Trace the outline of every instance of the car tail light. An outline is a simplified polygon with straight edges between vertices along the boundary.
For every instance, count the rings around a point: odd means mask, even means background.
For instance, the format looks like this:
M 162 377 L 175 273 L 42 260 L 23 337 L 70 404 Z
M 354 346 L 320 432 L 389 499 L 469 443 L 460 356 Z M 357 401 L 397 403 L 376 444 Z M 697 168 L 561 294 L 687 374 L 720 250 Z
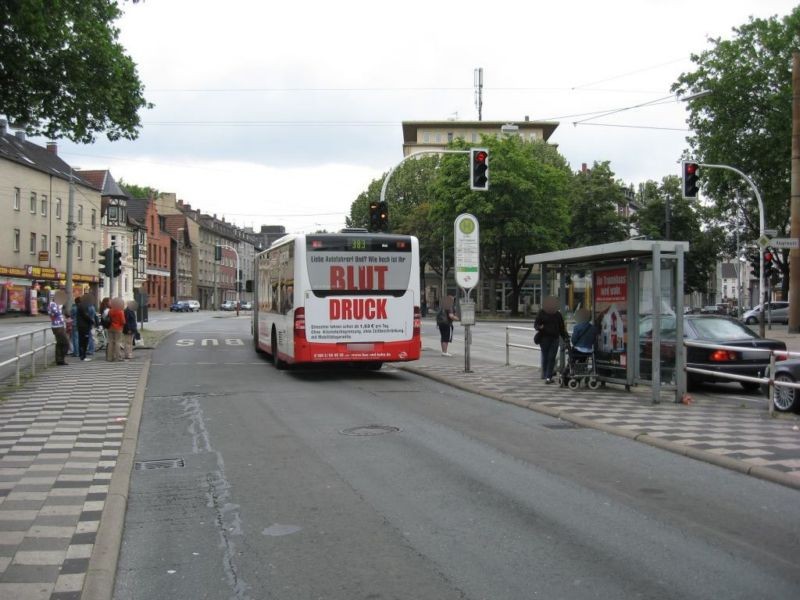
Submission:
M 294 335 L 295 339 L 299 338 L 304 340 L 305 336 L 305 319 L 304 308 L 300 307 L 295 310 L 294 319 Z
M 413 331 L 413 335 L 416 337 L 420 336 L 421 332 L 421 314 L 419 306 L 414 306 Z
M 789 358 L 788 354 L 783 352 L 777 351 L 775 351 L 775 360 L 776 362 L 786 360 Z
M 726 362 L 738 360 L 739 357 L 737 353 L 733 351 L 723 350 L 715 350 L 709 355 L 709 359 L 713 362 Z

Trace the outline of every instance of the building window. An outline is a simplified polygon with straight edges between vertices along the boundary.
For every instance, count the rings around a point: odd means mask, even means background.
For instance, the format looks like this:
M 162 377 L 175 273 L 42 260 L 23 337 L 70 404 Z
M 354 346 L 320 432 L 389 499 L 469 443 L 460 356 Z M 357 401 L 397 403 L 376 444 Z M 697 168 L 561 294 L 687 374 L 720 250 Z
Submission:
M 471 137 L 471 141 L 474 143 L 478 141 L 477 138 L 477 134 L 476 132 L 472 132 Z
M 92 209 L 91 212 L 91 224 L 92 228 L 96 228 L 97 224 L 96 213 L 96 209 Z
M 48 199 L 47 195 L 42 195 L 41 198 L 40 209 L 41 215 L 47 217 Z
M 29 251 L 32 255 L 36 253 L 37 245 L 37 238 L 36 233 L 31 232 L 30 236 L 30 240 Z
M 14 195 L 13 208 L 18 211 L 20 210 L 21 196 L 21 189 L 15 186 L 14 191 Z
M 78 224 L 83 224 L 83 205 L 79 205 L 78 208 L 77 220 Z
M 429 143 L 430 141 L 430 135 L 428 132 L 424 132 L 426 133 L 423 133 L 423 142 L 425 143 Z
M 90 257 L 91 261 L 94 262 L 96 261 L 97 245 L 96 243 L 92 243 Z
M 441 143 L 441 135 L 440 133 L 436 133 L 435 136 L 435 142 L 437 143 Z
M 116 224 L 118 220 L 118 207 L 114 205 L 110 205 L 107 210 L 107 216 L 108 224 Z
M 35 214 L 37 210 L 37 196 L 36 192 L 31 192 L 30 199 L 30 212 L 31 214 Z
M 49 250 L 48 243 L 48 237 L 46 234 L 42 234 L 41 239 L 41 250 L 43 251 L 47 251 Z
M 56 202 L 55 206 L 56 212 L 56 218 L 61 220 L 62 216 L 62 202 L 61 198 L 56 198 Z
M 55 255 L 58 257 L 62 256 L 61 255 L 61 236 L 56 236 L 55 241 Z
M 447 139 L 448 143 L 452 143 L 453 141 L 453 132 L 448 132 L 447 135 Z
M 14 252 L 19 252 L 20 250 L 21 234 L 20 229 L 14 229 L 14 241 L 13 239 L 14 245 Z
M 81 241 L 77 241 L 76 248 L 76 255 L 78 260 L 82 260 L 83 258 L 83 242 Z

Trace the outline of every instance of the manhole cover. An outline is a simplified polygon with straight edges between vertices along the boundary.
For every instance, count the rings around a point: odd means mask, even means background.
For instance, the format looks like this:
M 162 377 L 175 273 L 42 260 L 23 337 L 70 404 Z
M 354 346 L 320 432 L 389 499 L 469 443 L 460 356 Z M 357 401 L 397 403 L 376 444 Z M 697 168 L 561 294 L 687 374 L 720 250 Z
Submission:
M 135 470 L 148 470 L 159 469 L 180 468 L 185 467 L 185 462 L 183 458 L 172 458 L 170 459 L 161 459 L 135 462 L 134 467 Z
M 341 434 L 351 436 L 372 436 L 395 432 L 399 432 L 400 428 L 392 426 L 380 425 L 366 425 L 344 429 L 340 431 Z
M 554 430 L 580 429 L 581 427 L 573 423 L 561 421 L 559 422 L 547 424 L 543 424 L 543 427 Z

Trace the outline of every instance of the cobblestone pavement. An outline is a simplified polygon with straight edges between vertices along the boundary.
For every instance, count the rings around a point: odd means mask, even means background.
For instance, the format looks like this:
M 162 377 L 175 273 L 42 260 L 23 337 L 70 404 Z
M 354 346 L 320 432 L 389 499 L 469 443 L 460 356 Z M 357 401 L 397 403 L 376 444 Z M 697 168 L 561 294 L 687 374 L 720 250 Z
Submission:
M 626 393 L 623 387 L 611 385 L 592 391 L 583 387 L 574 391 L 541 381 L 537 369 L 504 365 L 472 359 L 472 373 L 464 373 L 463 357 L 442 357 L 432 351 L 425 351 L 421 361 L 407 364 L 404 368 L 518 404 L 542 409 L 550 413 L 563 412 L 601 424 L 663 440 L 739 461 L 754 467 L 764 467 L 786 474 L 800 483 L 800 419 L 795 415 L 781 415 L 775 418 L 769 416 L 765 399 L 763 407 L 724 402 L 701 393 L 692 393 L 693 404 L 674 404 L 674 394 L 663 394 L 661 404 L 651 404 L 650 388 L 640 387 Z
M 19 600 L 47 599 L 56 600 L 79 599 L 82 589 L 124 432 L 129 408 L 145 364 L 145 357 L 138 356 L 131 361 L 114 363 L 97 360 L 83 363 L 73 358 L 65 367 L 52 366 L 18 388 L 6 388 L 0 400 L 0 598 Z

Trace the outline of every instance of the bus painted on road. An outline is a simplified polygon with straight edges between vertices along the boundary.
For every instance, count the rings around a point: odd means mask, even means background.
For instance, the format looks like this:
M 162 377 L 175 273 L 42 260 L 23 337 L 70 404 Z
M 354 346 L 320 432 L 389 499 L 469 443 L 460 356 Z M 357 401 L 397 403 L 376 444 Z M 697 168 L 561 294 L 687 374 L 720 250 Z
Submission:
M 255 350 L 269 354 L 278 368 L 291 364 L 316 363 L 357 363 L 370 368 L 379 368 L 385 362 L 410 361 L 419 359 L 421 350 L 419 247 L 417 237 L 402 235 L 364 233 L 340 233 L 336 234 L 290 234 L 276 241 L 255 259 L 255 295 L 253 329 Z

